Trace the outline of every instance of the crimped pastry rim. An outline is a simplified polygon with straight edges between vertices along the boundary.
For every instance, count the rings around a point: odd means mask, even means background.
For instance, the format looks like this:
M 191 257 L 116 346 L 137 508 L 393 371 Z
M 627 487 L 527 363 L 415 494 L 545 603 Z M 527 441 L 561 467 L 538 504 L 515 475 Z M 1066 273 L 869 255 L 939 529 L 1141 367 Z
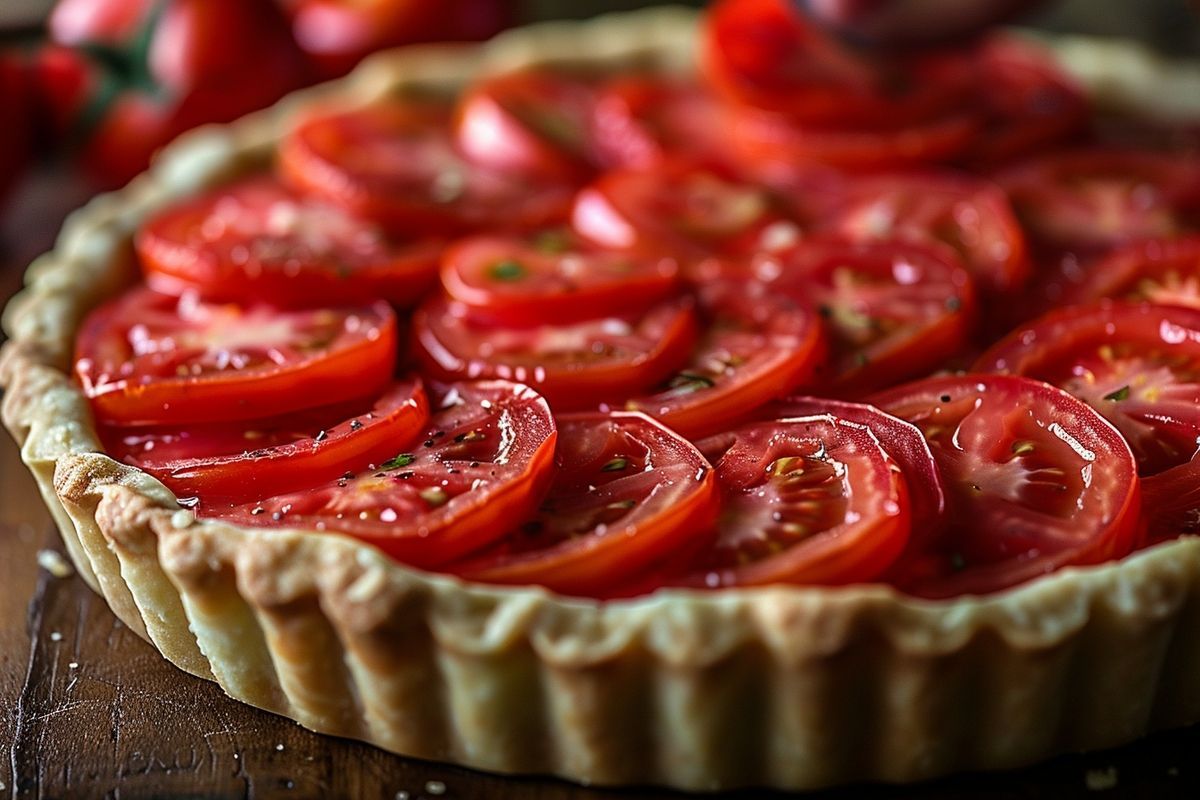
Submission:
M 866 639 L 882 640 L 895 652 L 919 659 L 948 658 L 985 638 L 1022 653 L 1048 652 L 1084 634 L 1098 617 L 1109 615 L 1152 630 L 1176 618 L 1200 595 L 1200 538 L 1179 539 L 1102 566 L 1066 569 L 997 595 L 924 602 L 882 586 L 733 588 L 714 593 L 675 591 L 604 603 L 558 597 L 538 587 L 486 587 L 403 567 L 354 539 L 317 531 L 246 529 L 215 521 L 197 522 L 157 480 L 102 456 L 86 402 L 67 377 L 75 327 L 82 313 L 133 276 L 127 240 L 138 220 L 157 207 L 264 160 L 284 131 L 311 105 L 364 103 L 411 85 L 454 86 L 481 72 L 552 60 L 621 63 L 643 57 L 675 69 L 689 66 L 696 16 L 686 9 L 662 8 L 579 23 L 548 23 L 510 32 L 483 46 L 426 46 L 375 57 L 342 81 L 308 90 L 232 125 L 203 128 L 167 148 L 148 172 L 119 192 L 99 197 L 69 219 L 54 249 L 30 266 L 26 289 L 5 309 L 4 328 L 11 338 L 0 355 L 0 382 L 5 388 L 3 415 L 59 524 L 71 555 L 86 580 L 107 598 L 114 611 L 182 669 L 219 680 L 232 695 L 296 718 L 310 727 L 383 743 L 371 728 L 310 712 L 298 713 L 284 681 L 261 692 L 233 685 L 237 665 L 224 664 L 177 623 L 205 613 L 188 604 L 202 593 L 206 573 L 234 572 L 238 592 L 265 630 L 292 605 L 313 597 L 343 645 L 389 624 L 397 609 L 416 608 L 440 647 L 466 657 L 498 656 L 527 643 L 542 663 L 538 670 L 583 670 L 611 662 L 632 650 L 679 669 L 702 671 L 753 647 L 784 668 L 835 657 Z M 1200 66 L 1168 64 L 1129 44 L 1068 37 L 1049 41 L 1064 64 L 1103 102 L 1169 116 L 1198 111 L 1179 104 L 1154 104 L 1144 87 L 1172 86 L 1171 98 L 1200 98 Z M 417 752 L 499 771 L 550 771 L 579 781 L 630 782 L 547 760 L 502 759 L 450 745 L 444 754 Z M 743 780 L 665 769 L 636 779 L 698 789 L 743 784 Z M 768 771 L 765 784 L 805 789 L 854 777 Z M 946 765 L 924 768 L 888 768 L 867 776 L 900 781 L 946 771 Z M 1004 759 L 982 759 L 948 767 L 1005 766 Z M 284 674 L 278 642 L 269 642 L 275 672 Z M 1184 716 L 1200 720 L 1200 706 Z

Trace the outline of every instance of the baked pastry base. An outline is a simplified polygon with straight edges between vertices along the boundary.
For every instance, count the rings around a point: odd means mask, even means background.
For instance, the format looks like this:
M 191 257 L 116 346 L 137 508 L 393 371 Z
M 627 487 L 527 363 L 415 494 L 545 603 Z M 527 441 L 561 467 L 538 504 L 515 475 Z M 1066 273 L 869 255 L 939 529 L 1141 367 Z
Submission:
M 119 617 L 178 667 L 218 683 L 232 696 L 323 732 L 365 740 L 394 752 L 505 773 L 549 773 L 582 783 L 663 785 L 700 790 L 745 786 L 806 789 L 859 780 L 912 781 L 962 770 L 1016 767 L 1062 752 L 1116 746 L 1154 729 L 1200 721 L 1200 538 L 1179 539 L 1106 566 L 1065 570 L 1001 595 L 935 603 L 915 600 L 878 585 L 827 589 L 784 587 L 702 593 L 675 591 L 610 604 L 564 599 L 537 588 L 492 588 L 411 570 L 344 536 L 295 530 L 246 529 L 196 518 L 157 480 L 102 455 L 86 402 L 68 376 L 74 331 L 86 311 L 137 278 L 129 239 L 142 218 L 172 201 L 269 162 L 279 137 L 312 105 L 353 105 L 416 89 L 454 90 L 478 74 L 549 61 L 689 70 L 697 17 L 681 9 L 657 9 L 582 23 L 554 23 L 512 32 L 484 46 L 417 47 L 376 57 L 344 81 L 310 90 L 233 125 L 197 131 L 166 150 L 151 170 L 120 192 L 98 198 L 69 220 L 54 250 L 30 267 L 26 290 L 5 310 L 4 327 L 11 338 L 0 354 L 4 422 L 16 438 L 79 571 Z M 1160 115 L 1195 115 L 1200 102 L 1200 67 L 1165 64 L 1126 44 L 1056 38 L 1055 51 L 1102 103 Z

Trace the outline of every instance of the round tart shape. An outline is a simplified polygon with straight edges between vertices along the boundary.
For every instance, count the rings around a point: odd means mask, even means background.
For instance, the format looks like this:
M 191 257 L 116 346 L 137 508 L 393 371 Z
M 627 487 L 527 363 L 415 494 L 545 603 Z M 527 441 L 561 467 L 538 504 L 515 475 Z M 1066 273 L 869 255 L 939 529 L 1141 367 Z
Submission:
M 1028 764 L 1056 753 L 1114 746 L 1150 730 L 1199 721 L 1200 539 L 1179 538 L 1113 563 L 1066 569 L 1009 591 L 933 602 L 905 596 L 885 586 L 739 588 L 715 592 L 677 590 L 603 603 L 564 599 L 540 588 L 487 586 L 408 568 L 352 538 L 286 525 L 270 531 L 197 518 L 161 482 L 104 454 L 85 399 L 69 376 L 74 332 L 88 312 L 119 292 L 133 277 L 127 248 L 140 222 L 174 202 L 266 166 L 303 114 L 332 102 L 350 111 L 413 90 L 458 90 L 477 76 L 565 61 L 601 68 L 637 63 L 687 70 L 697 31 L 692 13 L 668 8 L 580 24 L 557 24 L 516 31 L 477 49 L 400 51 L 371 61 L 349 78 L 227 127 L 201 130 L 167 149 L 151 171 L 117 194 L 99 198 L 69 223 L 56 249 L 31 268 L 27 289 L 5 311 L 6 343 L 0 361 L 4 422 L 17 439 L 81 574 L 122 620 L 183 670 L 218 682 L 229 695 L 323 732 L 365 740 L 395 752 L 505 773 L 553 774 L 586 784 L 660 785 L 699 790 L 752 786 L 805 789 L 861 780 L 912 781 L 966 769 L 999 769 Z M 1164 113 L 1186 111 L 1185 98 L 1200 96 L 1200 72 L 1170 67 L 1124 45 L 1065 39 L 1054 50 L 1096 101 L 1135 109 L 1161 94 Z M 457 219 L 437 213 L 434 222 L 453 228 Z

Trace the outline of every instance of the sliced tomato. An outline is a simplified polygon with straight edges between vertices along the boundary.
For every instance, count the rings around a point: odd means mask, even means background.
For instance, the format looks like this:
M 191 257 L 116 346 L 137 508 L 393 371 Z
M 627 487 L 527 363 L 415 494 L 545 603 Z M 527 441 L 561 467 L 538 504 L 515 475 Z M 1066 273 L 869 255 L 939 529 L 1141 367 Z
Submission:
M 1149 305 L 1125 305 L 1103 302 L 1098 305 L 1062 308 L 1019 328 L 980 357 L 974 369 L 1025 375 L 1060 386 L 1098 411 L 1121 432 L 1132 449 L 1143 474 L 1153 474 L 1190 460 L 1200 447 L 1200 310 Z
M 1127 555 L 1137 539 L 1140 496 L 1135 460 L 1121 435 L 1089 406 L 1054 387 L 1025 378 L 1000 375 L 961 375 L 931 378 L 897 387 L 875 396 L 871 402 L 888 412 L 911 422 L 923 431 L 940 469 L 948 493 L 949 515 L 937 538 L 920 551 L 907 553 L 889 572 L 888 579 L 904 591 L 923 597 L 942 598 L 998 591 L 1069 565 L 1093 564 Z
M 596 94 L 594 83 L 556 71 L 542 70 L 524 70 L 491 77 L 475 84 L 461 99 L 455 123 L 456 140 L 461 151 L 474 162 L 500 170 L 510 170 L 567 181 L 587 178 L 598 162 L 594 129 Z
M 992 35 L 980 46 L 978 56 L 982 102 L 986 116 L 986 122 L 968 157 L 975 163 L 992 164 L 1029 154 L 1074 137 L 1086 128 L 1090 114 L 1090 105 L 1082 88 L 1054 63 L 1051 55 L 1034 42 L 1007 35 Z
M 305 120 L 280 142 L 279 165 L 286 179 L 295 186 L 330 200 L 357 215 L 374 220 L 394 234 L 422 235 L 469 230 L 488 224 L 510 229 L 531 228 L 564 220 L 574 191 L 570 185 L 470 164 L 455 151 L 450 130 L 450 109 L 438 104 L 397 101 L 384 101 L 349 111 L 328 111 Z
M 829 415 L 753 423 L 699 444 L 702 451 L 713 453 L 722 506 L 714 542 L 699 555 L 679 584 L 711 588 L 772 583 L 841 584 L 873 580 L 887 569 L 904 548 L 910 529 L 910 511 L 906 484 L 879 442 L 867 427 Z
M 1174 239 L 1155 239 L 1133 243 L 1112 252 L 1088 269 L 1082 284 L 1075 292 L 1075 298 L 1084 301 L 1094 300 L 1107 297 L 1147 301 L 1162 305 L 1186 306 L 1200 310 L 1200 235 Z
M 1008 193 L 1016 211 L 1028 231 L 1047 245 L 1070 249 L 1106 248 L 1136 239 L 1174 236 L 1196 227 L 1196 216 L 1200 211 L 1200 158 L 1138 150 L 1090 148 L 1041 155 L 1022 162 L 997 174 L 996 179 Z
M 774 207 L 772 199 L 762 188 L 736 181 L 714 170 L 677 160 L 641 170 L 618 170 L 607 173 L 577 194 L 571 217 L 573 228 L 584 238 L 606 248 L 695 258 L 713 254 L 753 253 L 762 246 L 763 237 L 778 224 L 790 224 Z
M 700 453 L 682 437 L 640 413 L 559 415 L 558 472 L 538 513 L 489 549 L 447 569 L 468 579 L 507 584 L 537 584 L 568 595 L 603 596 L 653 561 L 709 532 L 717 515 L 717 493 L 712 468 Z
M 872 125 L 882 122 L 903 123 L 925 118 L 952 105 L 970 90 L 975 75 L 973 63 L 966 50 L 926 50 L 918 54 L 886 57 L 848 44 L 807 21 L 789 0 L 720 0 L 709 9 L 701 44 L 701 59 L 706 77 L 719 92 L 738 102 L 785 113 L 806 123 Z
M 863 127 L 803 125 L 783 115 L 746 107 L 733 114 L 730 124 L 730 143 L 737 162 L 750 164 L 753 171 L 759 173 L 782 170 L 797 164 L 814 164 L 858 171 L 893 169 L 949 162 L 967 150 L 979 130 L 979 120 L 974 113 L 952 112 L 907 125 L 886 125 Z
M 383 301 L 360 307 L 287 312 L 260 305 L 242 306 L 201 303 L 190 296 L 178 299 L 139 287 L 91 313 L 82 325 L 76 343 L 75 373 L 100 422 L 122 425 L 189 424 L 264 418 L 378 394 L 390 381 L 397 351 L 395 315 Z
M 246 525 L 313 529 L 340 532 L 368 542 L 399 561 L 421 567 L 434 567 L 450 562 L 507 534 L 517 520 L 528 518 L 539 505 L 554 474 L 555 423 L 545 400 L 526 386 L 501 381 L 452 384 L 433 398 L 435 411 L 424 434 L 413 442 L 396 440 L 392 456 L 358 473 L 310 489 L 274 496 L 231 508 L 202 509 L 201 513 Z
M 251 423 L 147 429 L 109 428 L 100 433 L 106 452 L 155 476 L 179 496 L 195 498 L 205 504 L 234 503 L 314 486 L 389 458 L 399 443 L 411 441 L 424 429 L 429 417 L 428 399 L 419 379 L 408 379 L 395 384 L 374 401 L 308 411 L 288 418 Z
M 965 348 L 975 322 L 976 302 L 970 278 L 950 249 L 903 243 L 850 243 L 838 240 L 811 238 L 775 254 L 764 255 L 740 265 L 716 264 L 717 273 L 732 277 L 736 272 L 767 282 L 771 286 L 817 308 L 830 335 L 833 357 L 827 389 L 842 395 L 859 394 L 929 372 Z
M 643 256 L 591 248 L 567 231 L 550 230 L 533 237 L 482 235 L 460 240 L 442 254 L 441 281 L 449 296 L 469 307 L 474 318 L 509 325 L 566 324 L 591 317 L 626 315 L 662 302 L 678 288 L 679 265 L 673 257 Z
M 923 544 L 936 534 L 946 513 L 946 496 L 941 475 L 928 444 L 919 429 L 910 423 L 870 405 L 816 397 L 798 396 L 784 399 L 767 407 L 762 414 L 777 419 L 823 415 L 830 415 L 867 428 L 878 440 L 890 459 L 895 463 L 907 486 L 911 511 L 912 531 L 910 546 Z
M 596 408 L 603 400 L 618 403 L 666 378 L 685 361 L 695 340 L 697 323 L 693 304 L 688 298 L 674 299 L 655 306 L 640 316 L 599 317 L 565 325 L 538 325 L 520 328 L 495 327 L 473 320 L 467 307 L 440 295 L 428 299 L 413 315 L 413 335 L 417 358 L 429 374 L 441 380 L 500 378 L 527 382 L 553 402 L 556 411 Z
M 258 302 L 287 307 L 342 305 L 384 299 L 397 306 L 411 305 L 434 283 L 441 241 L 424 239 L 408 245 L 394 244 L 375 224 L 353 218 L 336 206 L 291 192 L 270 177 L 260 176 L 237 182 L 176 205 L 148 221 L 134 240 L 148 284 L 164 293 L 179 294 L 192 289 L 208 300 Z
M 854 241 L 882 241 L 892 239 L 946 244 L 957 252 L 980 290 L 990 293 L 1011 294 L 1023 286 L 1030 276 L 1031 268 L 1024 236 L 1005 194 L 993 184 L 955 173 L 913 173 L 868 177 L 851 182 L 829 226 L 840 235 Z
M 623 408 L 648 413 L 690 439 L 707 436 L 749 416 L 755 409 L 809 382 L 826 357 L 826 346 L 820 323 L 810 307 L 759 282 L 716 281 L 697 288 L 703 331 L 690 359 L 652 394 L 628 400 Z
M 726 112 L 719 100 L 694 82 L 658 75 L 623 75 L 602 84 L 598 91 L 595 113 L 595 142 L 603 167 L 643 169 L 680 157 L 699 163 L 724 164 L 726 159 L 724 135 Z
M 1149 546 L 1183 536 L 1194 536 L 1200 534 L 1200 455 L 1184 463 L 1159 473 L 1142 479 L 1144 515 L 1146 519 L 1146 533 L 1142 545 Z

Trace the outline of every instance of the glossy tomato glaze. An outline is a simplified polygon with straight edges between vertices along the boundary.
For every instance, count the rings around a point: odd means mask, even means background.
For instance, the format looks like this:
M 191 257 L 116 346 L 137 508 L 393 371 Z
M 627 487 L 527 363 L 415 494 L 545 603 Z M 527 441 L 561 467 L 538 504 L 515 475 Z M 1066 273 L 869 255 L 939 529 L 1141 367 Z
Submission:
M 410 565 L 498 584 L 539 584 L 559 593 L 605 598 L 778 583 L 829 585 L 878 582 L 930 599 L 999 591 L 1067 566 L 1096 564 L 1200 529 L 1200 159 L 1186 139 L 1143 123 L 1094 125 L 1087 99 L 1037 46 L 996 35 L 958 48 L 890 56 L 864 53 L 807 25 L 785 0 L 720 0 L 702 31 L 702 76 L 527 70 L 475 82 L 457 100 L 388 98 L 358 109 L 316 109 L 282 141 L 275 167 L 178 203 L 144 223 L 134 243 L 147 282 L 93 312 L 81 325 L 74 369 L 111 454 L 160 478 L 203 517 L 349 534 Z

